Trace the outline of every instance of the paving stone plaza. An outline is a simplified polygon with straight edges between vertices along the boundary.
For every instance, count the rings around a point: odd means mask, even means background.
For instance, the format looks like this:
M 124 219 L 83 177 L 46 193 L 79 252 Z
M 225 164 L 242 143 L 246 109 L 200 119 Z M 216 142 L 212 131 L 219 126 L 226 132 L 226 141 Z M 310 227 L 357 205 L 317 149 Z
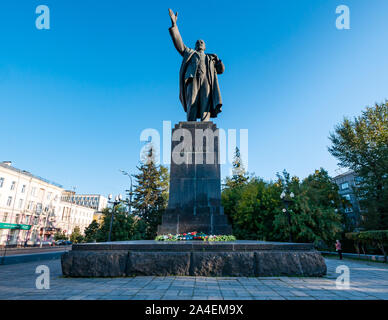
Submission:
M 338 260 L 334 258 L 326 258 L 328 272 L 326 276 L 321 278 L 278 277 L 246 278 L 214 277 L 144 277 L 122 278 L 66 278 L 62 276 L 60 260 L 43 261 L 0 266 L 0 299 L 5 300 L 129 300 L 382 300 L 388 300 L 388 265 L 382 263 L 351 260 Z M 36 289 L 36 278 L 40 275 L 35 273 L 36 267 L 40 265 L 47 265 L 50 270 L 50 289 Z M 350 271 L 350 289 L 337 288 L 336 280 L 339 275 L 335 270 L 340 264 L 348 267 Z

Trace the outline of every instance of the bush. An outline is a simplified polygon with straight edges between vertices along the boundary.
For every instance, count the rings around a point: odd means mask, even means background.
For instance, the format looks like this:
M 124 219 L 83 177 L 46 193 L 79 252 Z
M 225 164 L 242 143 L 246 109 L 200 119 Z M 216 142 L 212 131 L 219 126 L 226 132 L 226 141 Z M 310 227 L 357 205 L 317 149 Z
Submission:
M 73 243 L 80 243 L 84 241 L 84 237 L 82 235 L 78 226 L 76 226 L 73 231 L 71 235 L 70 236 L 70 241 Z
M 388 230 L 374 230 L 370 231 L 363 231 L 359 232 L 347 233 L 345 235 L 346 238 L 352 240 L 359 255 L 359 246 L 361 245 L 365 255 L 365 249 L 364 249 L 366 245 L 376 247 L 381 251 L 384 256 L 384 261 L 387 262 L 387 253 L 386 248 L 388 245 Z
M 68 237 L 64 232 L 62 233 L 58 231 L 58 233 L 57 231 L 54 235 L 54 239 L 55 241 L 62 240 L 68 240 Z

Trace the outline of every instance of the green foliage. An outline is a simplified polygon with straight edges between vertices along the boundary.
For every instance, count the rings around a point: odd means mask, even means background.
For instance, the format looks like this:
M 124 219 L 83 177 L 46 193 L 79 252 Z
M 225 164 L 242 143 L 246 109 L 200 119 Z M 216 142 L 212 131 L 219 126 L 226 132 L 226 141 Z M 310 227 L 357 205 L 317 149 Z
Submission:
M 108 241 L 110 226 L 112 215 L 112 210 L 114 213 L 111 237 L 111 241 L 121 241 L 132 240 L 138 237 L 137 223 L 136 218 L 132 215 L 128 214 L 123 206 L 119 205 L 112 209 L 108 208 L 103 210 L 103 218 L 102 223 L 96 234 L 96 240 L 99 242 L 103 242 Z
M 225 213 L 229 218 L 232 224 L 234 234 L 238 239 L 267 240 L 272 240 L 276 238 L 276 234 L 272 231 L 275 213 L 280 210 L 280 189 L 275 184 L 265 182 L 261 179 L 257 178 L 253 178 L 244 185 L 233 187 L 225 187 L 222 193 L 222 202 Z
M 85 241 L 88 242 L 94 242 L 97 240 L 97 236 L 99 228 L 100 227 L 97 221 L 95 220 L 93 220 L 87 228 L 86 227 L 84 231 L 85 237 Z
M 313 242 L 317 244 L 333 242 L 342 231 L 342 215 L 337 210 L 342 201 L 338 194 L 338 188 L 325 170 L 321 169 L 316 171 L 301 182 L 297 177 L 292 177 L 286 172 L 278 176 L 278 182 L 266 182 L 259 178 L 252 178 L 246 184 L 236 187 L 225 187 L 222 193 L 222 201 L 225 212 L 232 223 L 234 235 L 239 239 L 249 239 L 271 241 L 288 241 L 290 231 L 294 242 Z M 293 192 L 295 196 L 288 207 L 291 219 L 291 226 L 289 225 L 287 215 L 283 212 L 284 204 L 280 197 L 284 189 L 288 193 Z
M 387 262 L 387 252 L 386 248 L 388 245 L 388 230 L 372 230 L 368 231 L 364 231 L 351 233 L 345 233 L 346 238 L 354 241 L 358 254 L 359 252 L 359 244 L 374 246 L 379 248 L 383 254 L 385 262 Z
M 225 185 L 230 188 L 234 188 L 237 187 L 242 186 L 247 183 L 249 179 L 245 170 L 244 166 L 243 166 L 240 153 L 239 148 L 236 147 L 235 151 L 234 160 L 232 164 L 233 167 L 232 172 L 232 177 L 227 177 L 225 180 Z
M 369 107 L 359 116 L 351 120 L 346 118 L 335 128 L 335 132 L 330 135 L 332 145 L 329 149 L 330 153 L 339 160 L 339 166 L 346 167 L 352 169 L 362 179 L 355 191 L 360 200 L 360 205 L 363 212 L 363 227 L 366 229 L 388 229 L 388 101 L 386 103 Z
M 70 236 L 70 241 L 73 243 L 79 243 L 83 242 L 84 239 L 80 231 L 80 228 L 77 226 L 76 226 L 73 231 L 71 235 Z
M 349 232 L 351 233 L 346 233 L 345 236 L 347 239 L 354 241 L 358 241 L 359 240 L 358 235 L 359 237 L 359 232 Z
M 134 192 L 134 203 L 133 201 L 134 212 L 146 225 L 145 235 L 146 239 L 154 239 L 156 235 L 157 227 L 161 222 L 162 213 L 163 213 L 167 205 L 168 197 L 168 183 L 169 177 L 167 168 L 160 166 L 156 166 L 152 147 L 150 148 L 147 154 L 145 161 L 138 167 L 137 167 L 140 173 L 134 176 L 136 180 L 136 184 Z
M 303 242 L 312 242 L 317 245 L 328 244 L 334 241 L 342 231 L 342 217 L 337 211 L 342 202 L 338 192 L 338 187 L 328 175 L 327 171 L 321 168 L 310 175 L 300 183 L 297 177 L 290 179 L 288 174 L 285 172 L 282 179 L 279 180 L 279 184 L 284 188 L 291 191 L 296 195 L 289 208 L 291 219 L 291 231 L 294 241 Z M 288 224 L 284 213 L 276 215 L 274 222 L 275 231 L 285 238 Z
M 62 240 L 68 240 L 68 237 L 64 232 L 62 233 L 58 231 L 54 234 L 54 239 L 55 241 Z

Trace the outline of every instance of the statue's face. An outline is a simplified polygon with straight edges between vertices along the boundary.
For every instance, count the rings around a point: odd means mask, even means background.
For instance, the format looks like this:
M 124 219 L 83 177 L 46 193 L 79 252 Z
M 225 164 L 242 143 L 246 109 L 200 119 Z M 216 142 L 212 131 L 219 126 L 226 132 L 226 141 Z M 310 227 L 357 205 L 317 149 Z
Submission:
M 203 50 L 201 51 L 205 51 L 206 48 L 205 43 L 203 40 L 197 40 L 196 42 L 195 49 L 198 51 Z

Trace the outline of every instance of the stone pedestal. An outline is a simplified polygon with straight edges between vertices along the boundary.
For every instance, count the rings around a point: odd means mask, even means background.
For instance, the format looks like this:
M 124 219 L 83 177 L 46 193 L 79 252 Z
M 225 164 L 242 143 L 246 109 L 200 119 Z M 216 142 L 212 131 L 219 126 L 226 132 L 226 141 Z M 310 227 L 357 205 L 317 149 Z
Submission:
M 232 230 L 223 211 L 221 204 L 221 183 L 219 153 L 219 136 L 217 126 L 212 122 L 196 122 L 181 122 L 175 126 L 172 132 L 170 180 L 169 203 L 166 211 L 162 218 L 162 223 L 158 228 L 158 234 L 181 233 L 195 231 L 210 234 L 231 234 Z
M 215 276 L 246 277 L 285 276 L 295 276 L 316 277 L 325 275 L 327 270 L 325 262 L 320 253 L 314 249 L 313 244 L 277 243 L 271 242 L 249 241 L 223 242 L 188 241 L 178 242 L 161 242 L 149 241 L 133 241 L 98 243 L 80 244 L 74 244 L 72 250 L 63 254 L 61 260 L 63 275 L 73 277 L 109 277 L 132 276 L 200 276 L 211 277 Z

